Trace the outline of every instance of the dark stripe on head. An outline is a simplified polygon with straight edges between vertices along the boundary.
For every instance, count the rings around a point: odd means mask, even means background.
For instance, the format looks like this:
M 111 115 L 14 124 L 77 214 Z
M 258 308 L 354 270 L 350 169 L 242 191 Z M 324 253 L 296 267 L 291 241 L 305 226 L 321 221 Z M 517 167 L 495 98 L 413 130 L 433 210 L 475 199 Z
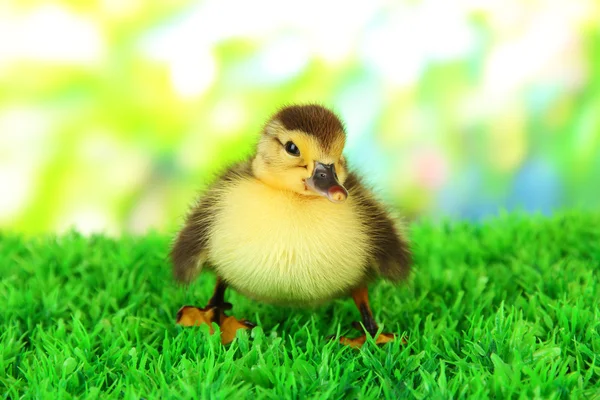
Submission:
M 345 136 L 344 126 L 339 118 L 331 111 L 324 107 L 317 105 L 296 105 L 281 109 L 273 118 L 280 121 L 287 130 L 299 130 L 316 137 L 324 148 L 329 149 L 334 142 L 339 139 L 339 135 Z

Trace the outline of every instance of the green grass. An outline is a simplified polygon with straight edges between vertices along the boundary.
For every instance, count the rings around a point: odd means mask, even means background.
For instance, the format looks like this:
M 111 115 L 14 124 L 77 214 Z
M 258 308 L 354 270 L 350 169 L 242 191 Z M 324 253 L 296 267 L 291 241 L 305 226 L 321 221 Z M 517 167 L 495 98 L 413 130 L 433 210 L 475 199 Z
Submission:
M 564 213 L 551 218 L 508 215 L 477 225 L 465 223 L 418 224 L 411 229 L 416 265 L 411 282 L 399 288 L 382 282 L 373 286 L 371 299 L 377 320 L 383 323 L 386 331 L 403 332 L 409 337 L 406 345 L 396 342 L 379 348 L 370 343 L 357 352 L 326 340 L 326 335 L 349 332 L 350 323 L 359 317 L 350 300 L 340 300 L 313 312 L 258 305 L 232 292 L 227 295 L 234 305 L 234 315 L 260 323 L 249 338 L 244 332 L 227 348 L 201 328 L 181 328 L 174 325 L 174 315 L 182 304 L 204 305 L 211 292 L 215 277 L 205 274 L 187 290 L 174 285 L 166 258 L 170 238 L 158 235 L 115 240 L 102 237 L 85 238 L 76 234 L 28 239 L 9 234 L 0 234 L 0 391 L 8 398 L 173 398 L 461 398 L 600 398 L 600 214 Z

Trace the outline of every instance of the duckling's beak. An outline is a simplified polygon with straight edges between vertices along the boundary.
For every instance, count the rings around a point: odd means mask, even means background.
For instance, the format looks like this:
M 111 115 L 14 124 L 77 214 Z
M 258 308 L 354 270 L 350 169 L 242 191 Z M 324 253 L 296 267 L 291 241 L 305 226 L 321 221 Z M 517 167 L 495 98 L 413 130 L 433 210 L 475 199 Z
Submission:
M 348 196 L 347 190 L 338 182 L 334 164 L 324 164 L 319 162 L 315 162 L 315 167 L 312 176 L 306 180 L 306 186 L 313 190 L 315 192 L 326 197 L 331 201 L 335 203 L 340 203 L 345 201 Z

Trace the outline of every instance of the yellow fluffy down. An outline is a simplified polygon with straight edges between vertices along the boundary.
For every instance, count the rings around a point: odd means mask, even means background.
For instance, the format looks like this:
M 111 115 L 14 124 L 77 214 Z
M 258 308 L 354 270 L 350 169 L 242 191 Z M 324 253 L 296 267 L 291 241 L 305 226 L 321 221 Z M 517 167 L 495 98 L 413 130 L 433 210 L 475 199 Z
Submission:
M 255 179 L 240 179 L 237 183 L 224 187 L 215 208 L 215 222 L 209 236 L 208 259 L 216 273 L 235 289 L 248 297 L 267 302 L 285 304 L 302 303 L 317 304 L 350 289 L 364 278 L 368 261 L 368 238 L 360 222 L 351 196 L 343 204 L 334 204 L 323 198 L 307 198 L 291 192 L 273 189 Z

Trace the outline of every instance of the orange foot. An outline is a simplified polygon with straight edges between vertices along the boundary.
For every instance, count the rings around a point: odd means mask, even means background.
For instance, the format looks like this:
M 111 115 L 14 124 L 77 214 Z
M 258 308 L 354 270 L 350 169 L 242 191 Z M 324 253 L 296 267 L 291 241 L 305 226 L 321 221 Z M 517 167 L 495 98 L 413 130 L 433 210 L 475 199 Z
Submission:
M 366 332 L 363 335 L 356 338 L 348 338 L 343 336 L 339 338 L 339 342 L 344 345 L 354 348 L 361 348 L 367 339 Z M 382 333 L 376 338 L 375 343 L 379 345 L 391 342 L 397 339 L 397 335 L 390 333 Z M 357 322 L 353 323 L 354 328 L 363 332 L 365 332 L 361 324 Z M 407 344 L 405 338 L 401 338 L 402 344 Z
M 366 334 L 362 334 L 364 335 L 354 338 L 340 337 L 340 343 L 348 346 L 354 348 L 361 348 L 364 343 L 366 342 L 367 338 Z M 396 336 L 395 334 L 385 333 L 381 333 L 376 339 L 376 344 L 384 344 L 395 340 Z
M 208 324 L 210 334 L 214 334 L 214 330 L 212 324 L 213 321 L 220 327 L 221 333 L 221 340 L 222 344 L 228 344 L 232 342 L 236 335 L 238 329 L 250 330 L 257 325 L 247 320 L 238 320 L 231 316 L 227 316 L 221 308 L 217 307 L 209 307 L 201 308 L 193 306 L 183 306 L 177 313 L 177 317 L 176 324 L 183 326 L 198 326 L 204 324 Z

